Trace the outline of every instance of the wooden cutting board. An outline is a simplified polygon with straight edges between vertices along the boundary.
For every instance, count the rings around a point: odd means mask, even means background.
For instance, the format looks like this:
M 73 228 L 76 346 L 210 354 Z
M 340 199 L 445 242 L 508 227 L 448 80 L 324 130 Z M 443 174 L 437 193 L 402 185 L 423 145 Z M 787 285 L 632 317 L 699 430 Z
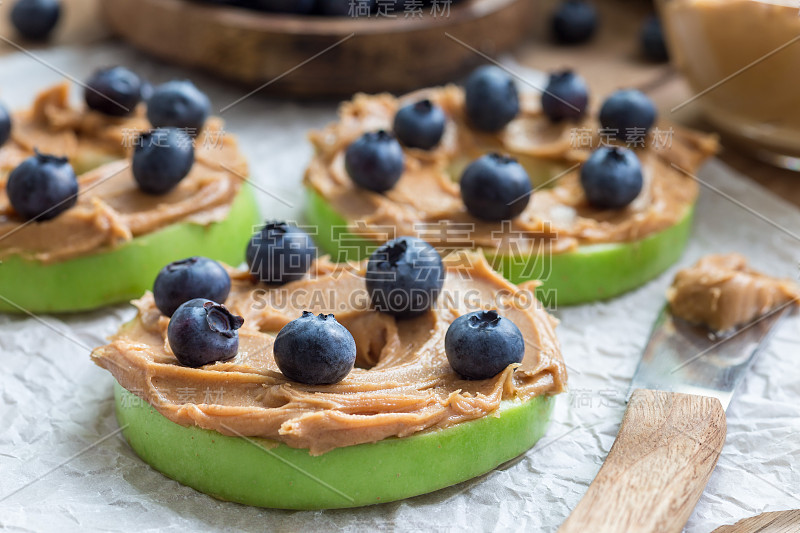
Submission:
M 100 3 L 103 15 L 114 32 L 138 48 L 170 62 L 202 69 L 255 87 L 266 83 L 265 91 L 296 96 L 348 96 L 357 91 L 374 92 L 387 91 L 400 92 L 450 81 L 484 60 L 470 46 L 492 56 L 515 45 L 528 33 L 537 16 L 537 0 L 465 0 L 449 7 L 449 13 L 442 13 L 443 1 L 439 1 L 440 11 L 435 17 L 429 8 L 424 8 L 422 17 L 407 17 L 399 10 L 394 18 L 370 16 L 366 18 L 301 16 L 255 12 L 233 7 L 186 0 L 114 0 Z

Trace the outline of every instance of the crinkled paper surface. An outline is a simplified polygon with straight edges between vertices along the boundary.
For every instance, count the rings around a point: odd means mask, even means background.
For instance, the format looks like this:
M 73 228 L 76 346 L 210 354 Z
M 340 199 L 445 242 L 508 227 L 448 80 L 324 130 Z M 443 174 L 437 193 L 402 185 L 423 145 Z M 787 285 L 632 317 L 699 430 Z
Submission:
M 627 388 L 674 269 L 639 290 L 609 302 L 559 310 L 559 336 L 570 373 L 570 393 L 560 396 L 548 434 L 521 459 L 489 474 L 433 494 L 362 509 L 313 512 L 264 510 L 218 501 L 164 477 L 139 460 L 118 433 L 113 411 L 112 376 L 90 363 L 88 353 L 134 313 L 129 305 L 72 316 L 0 316 L 0 525 L 15 530 L 70 531 L 92 529 L 112 531 L 263 530 L 417 530 L 554 531 L 580 499 L 602 463 L 614 439 L 622 415 Z M 800 317 L 790 316 L 741 386 L 728 411 L 728 438 L 716 469 L 686 529 L 700 533 L 766 511 L 800 508 Z M 749 257 L 757 269 L 796 278 L 800 244 L 800 211 L 715 160 L 699 172 L 702 180 L 722 193 L 703 186 L 692 242 L 680 265 L 688 265 L 707 252 L 740 251 Z M 322 126 L 335 118 L 335 103 L 293 103 L 254 96 L 224 112 L 228 130 L 239 136 L 251 164 L 253 180 L 265 190 L 259 196 L 265 217 L 299 219 L 303 196 L 299 180 L 312 151 L 304 136 L 309 128 Z M 27 106 L 36 90 L 63 78 L 46 63 L 82 81 L 95 67 L 123 63 L 156 82 L 187 75 L 116 45 L 89 48 L 65 49 L 37 53 L 42 63 L 19 53 L 0 59 L 0 98 L 13 107 Z M 193 79 L 211 96 L 215 112 L 244 95 L 246 90 L 193 74 Z

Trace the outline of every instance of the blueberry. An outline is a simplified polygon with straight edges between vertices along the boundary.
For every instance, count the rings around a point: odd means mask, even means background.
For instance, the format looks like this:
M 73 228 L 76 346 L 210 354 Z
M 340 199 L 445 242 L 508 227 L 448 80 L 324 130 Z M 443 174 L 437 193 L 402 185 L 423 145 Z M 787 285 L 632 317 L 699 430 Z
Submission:
M 66 158 L 37 153 L 26 159 L 9 174 L 6 186 L 9 200 L 15 211 L 26 220 L 44 221 L 53 218 L 76 204 L 78 192 L 78 182 L 74 171 Z
M 428 150 L 436 146 L 440 141 L 444 131 L 446 118 L 442 109 L 426 98 L 415 103 L 409 104 L 399 109 L 394 118 L 393 130 L 398 139 L 406 146 Z
M 24 38 L 32 40 L 43 40 L 47 39 L 59 20 L 61 12 L 61 6 L 59 0 L 18 0 L 11 10 L 11 22 L 16 29 Z
M 580 178 L 588 203 L 595 208 L 604 209 L 617 209 L 627 206 L 639 195 L 643 186 L 642 168 L 638 158 L 632 150 L 619 147 L 601 147 L 596 150 L 582 166 L 580 174 Z
M 170 319 L 167 333 L 169 344 L 173 353 L 181 364 L 195 368 L 215 362 L 231 359 L 237 354 L 239 343 L 238 329 L 242 326 L 244 319 L 231 313 L 224 305 L 202 298 L 195 298 L 180 305 Z
M 302 383 L 314 385 L 334 384 L 345 378 L 353 368 L 356 357 L 356 344 L 354 338 L 346 328 L 337 322 L 333 314 L 314 316 L 312 312 L 304 311 L 301 317 L 294 320 L 285 325 L 276 336 L 273 347 L 274 358 L 280 370 L 288 379 Z
M 207 96 L 202 92 L 190 81 L 172 80 L 156 87 L 147 102 L 147 118 L 155 128 L 172 127 L 183 129 L 191 135 L 196 135 L 202 128 L 210 112 L 211 105 Z
M 656 116 L 656 109 L 652 101 L 640 91 L 633 89 L 618 90 L 608 97 L 601 107 L 599 118 L 602 127 L 613 136 L 623 136 L 623 138 L 631 138 L 647 132 L 655 122 Z
M 484 65 L 474 70 L 465 83 L 465 107 L 466 113 L 473 126 L 480 130 L 488 132 L 497 132 L 503 128 L 519 114 L 519 98 L 516 86 L 512 78 L 499 67 L 491 65 Z
M 566 0 L 559 5 L 552 17 L 551 23 L 553 36 L 556 41 L 562 44 L 579 44 L 588 41 L 596 31 L 598 20 L 596 9 L 590 4 L 582 0 Z
M 383 130 L 378 131 L 365 133 L 355 141 L 348 146 L 345 155 L 345 167 L 349 176 L 360 187 L 377 192 L 384 192 L 391 189 L 403 174 L 405 157 L 401 146 L 393 135 Z
M 669 56 L 661 23 L 657 16 L 650 16 L 645 22 L 641 30 L 640 39 L 643 52 L 645 57 L 649 60 L 655 62 L 665 62 L 669 60 Z
M 166 316 L 172 316 L 176 309 L 185 302 L 197 298 L 202 298 L 222 303 L 227 299 L 231 286 L 231 280 L 226 270 L 216 261 L 203 257 L 192 257 L 170 263 L 161 269 L 154 283 L 153 292 L 155 303 L 159 310 Z
M 118 66 L 98 70 L 87 80 L 84 97 L 88 107 L 103 114 L 114 116 L 124 116 L 130 114 L 142 99 L 142 82 L 136 74 L 124 67 Z
M 585 114 L 588 104 L 588 88 L 583 78 L 569 70 L 551 73 L 547 86 L 541 96 L 541 103 L 544 114 L 553 122 L 559 122 L 565 120 L 577 121 Z
M 152 130 L 139 136 L 137 140 L 132 160 L 132 170 L 134 178 L 143 192 L 156 195 L 165 193 L 174 188 L 190 171 L 194 162 L 194 151 L 192 139 L 182 130 L 170 128 Z
M 405 236 L 389 241 L 375 250 L 367 261 L 366 286 L 372 306 L 375 310 L 389 314 L 399 318 L 408 318 L 423 314 L 433 307 L 443 286 L 445 274 L 441 256 L 430 244 L 418 238 Z
M 479 219 L 491 221 L 512 219 L 524 211 L 532 195 L 532 187 L 527 172 L 515 159 L 494 153 L 490 153 L 479 158 L 466 167 L 460 179 L 461 197 L 469 213 Z
M 298 227 L 282 222 L 270 222 L 252 236 L 246 251 L 246 261 L 252 275 L 262 282 L 273 284 L 282 284 L 302 279 L 309 269 L 317 254 L 315 243 L 307 233 Z
M 0 102 L 0 146 L 7 142 L 10 137 L 11 130 L 12 124 L 12 118 L 10 113 L 6 107 Z
M 249 5 L 255 9 L 270 12 L 274 12 L 294 14 L 307 14 L 311 12 L 315 6 L 316 0 L 250 0 Z
M 496 310 L 478 311 L 460 316 L 449 326 L 445 336 L 445 351 L 449 362 L 454 371 L 464 378 L 477 380 L 490 378 L 496 375 L 512 364 L 522 362 L 525 350 L 524 338 L 516 325 L 509 319 L 499 316 Z

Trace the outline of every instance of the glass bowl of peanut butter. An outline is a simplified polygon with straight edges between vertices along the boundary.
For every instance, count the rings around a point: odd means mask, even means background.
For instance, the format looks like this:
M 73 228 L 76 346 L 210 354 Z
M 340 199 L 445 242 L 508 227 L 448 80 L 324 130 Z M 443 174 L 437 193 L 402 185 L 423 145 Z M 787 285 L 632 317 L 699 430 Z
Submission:
M 709 122 L 732 141 L 760 158 L 780 166 L 800 171 L 800 60 L 800 0 L 657 0 L 673 61 L 687 79 L 693 95 L 679 106 L 698 105 Z

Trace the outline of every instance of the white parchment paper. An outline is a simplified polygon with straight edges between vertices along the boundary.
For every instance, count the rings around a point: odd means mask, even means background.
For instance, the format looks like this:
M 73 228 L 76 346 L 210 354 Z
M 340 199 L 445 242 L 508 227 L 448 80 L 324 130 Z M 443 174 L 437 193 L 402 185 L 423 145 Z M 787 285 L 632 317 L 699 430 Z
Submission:
M 624 410 L 625 393 L 674 269 L 638 290 L 613 301 L 560 310 L 558 333 L 570 372 L 570 393 L 560 396 L 549 433 L 522 458 L 480 478 L 428 495 L 363 509 L 314 512 L 264 510 L 218 501 L 168 479 L 140 461 L 120 436 L 113 413 L 112 376 L 91 364 L 87 354 L 134 313 L 129 305 L 72 316 L 0 316 L 0 526 L 14 530 L 62 532 L 95 529 L 108 531 L 267 530 L 417 530 L 554 531 L 578 502 L 601 465 L 613 441 Z M 728 409 L 728 438 L 719 463 L 686 529 L 699 533 L 765 511 L 800 508 L 800 319 L 795 315 L 786 321 L 767 352 L 758 360 Z M 714 160 L 699 174 L 704 181 L 747 206 L 747 210 L 704 186 L 699 204 L 693 240 L 680 265 L 688 265 L 707 252 L 744 252 L 758 269 L 796 278 L 800 244 L 800 211 Z M 336 103 L 296 103 L 255 96 L 224 112 L 228 130 L 238 135 L 250 161 L 255 182 L 291 205 L 284 205 L 266 193 L 259 197 L 265 217 L 299 218 L 303 197 L 299 179 L 312 150 L 304 138 L 309 128 L 322 126 L 334 118 Z M 36 90 L 64 78 L 57 70 L 82 81 L 98 66 L 125 64 L 156 82 L 189 74 L 149 60 L 118 45 L 54 50 L 37 53 L 38 60 L 19 53 L 0 59 L 0 98 L 13 107 L 28 106 Z M 247 92 L 192 73 L 193 80 L 211 96 L 216 112 Z M 749 209 L 771 220 L 764 222 Z

